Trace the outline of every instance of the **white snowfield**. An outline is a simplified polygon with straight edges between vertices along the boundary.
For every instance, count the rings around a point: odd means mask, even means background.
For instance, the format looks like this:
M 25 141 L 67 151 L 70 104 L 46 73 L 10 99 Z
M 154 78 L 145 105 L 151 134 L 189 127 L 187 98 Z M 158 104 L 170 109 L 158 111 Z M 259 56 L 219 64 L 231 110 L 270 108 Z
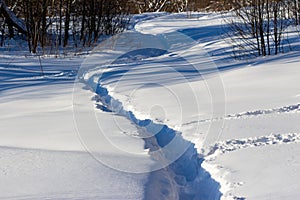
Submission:
M 0 199 L 180 199 L 184 200 L 249 199 L 257 200 L 276 199 L 298 199 L 300 192 L 299 179 L 300 153 L 300 53 L 296 51 L 281 55 L 236 62 L 230 55 L 231 48 L 226 42 L 221 16 L 217 14 L 208 14 L 196 13 L 188 20 L 185 14 L 161 14 L 136 16 L 135 20 L 147 19 L 136 24 L 134 28 L 101 44 L 87 58 L 68 58 L 62 59 L 42 58 L 45 74 L 41 75 L 39 61 L 35 56 L 27 58 L 3 50 L 0 59 Z M 293 39 L 292 46 L 296 49 L 300 43 Z
M 67 76 L 57 78 L 63 70 L 71 72 L 73 70 L 77 71 L 82 59 L 72 59 L 66 64 L 65 59 L 55 66 L 52 59 L 43 59 L 43 65 L 49 76 L 44 78 L 40 78 L 39 65 L 35 59 L 13 56 L 14 62 L 7 64 L 7 59 L 1 59 L 2 71 L 1 76 L 1 112 L 0 141 L 1 145 L 0 158 L 0 199 L 130 199 L 142 199 L 144 195 L 144 188 L 147 176 L 143 174 L 128 174 L 109 168 L 92 157 L 84 148 L 77 133 L 74 118 L 73 102 L 72 98 L 74 79 Z M 132 138 L 126 139 L 125 134 L 118 134 L 115 138 L 127 145 L 129 150 L 140 154 L 145 160 L 149 157 L 144 150 L 142 141 Z M 111 133 L 119 133 L 118 127 L 111 126 L 113 119 L 106 114 L 99 111 L 99 118 L 103 118 Z M 95 108 L 95 103 L 90 99 L 95 95 L 87 90 L 82 96 L 85 100 L 85 105 L 79 105 L 84 108 Z M 118 122 L 125 124 L 127 129 L 133 131 L 137 129 L 125 120 L 119 119 Z M 84 124 L 89 127 L 89 132 L 98 131 L 86 120 Z M 125 161 L 117 158 L 122 155 L 108 154 L 114 161 Z M 89 112 L 81 112 L 81 117 L 88 119 Z M 25 64 L 26 71 L 22 71 L 22 66 L 18 66 L 18 62 Z M 30 73 L 34 73 L 27 81 L 23 77 Z M 127 159 L 128 165 L 132 165 L 134 160 Z M 16 73 L 22 74 L 9 73 L 11 69 Z M 9 88 L 17 85 L 16 89 Z M 15 82 L 17 78 L 22 80 Z

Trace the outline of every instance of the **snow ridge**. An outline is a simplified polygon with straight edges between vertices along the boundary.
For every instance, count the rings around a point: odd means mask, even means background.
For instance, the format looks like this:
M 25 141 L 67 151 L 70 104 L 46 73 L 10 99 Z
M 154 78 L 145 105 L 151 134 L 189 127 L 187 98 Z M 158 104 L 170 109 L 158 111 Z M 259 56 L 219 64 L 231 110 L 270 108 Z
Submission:
M 291 105 L 278 108 L 262 110 L 250 111 L 237 114 L 229 115 L 226 116 L 225 119 L 241 118 L 246 117 L 255 116 L 271 114 L 291 113 L 292 113 L 300 111 L 300 104 L 295 104 L 297 105 Z
M 299 113 L 300 111 L 300 103 L 298 104 L 285 106 L 277 108 L 271 109 L 259 110 L 243 112 L 235 114 L 229 114 L 224 117 L 218 117 L 209 119 L 205 119 L 197 121 L 193 121 L 188 123 L 183 124 L 183 125 L 187 125 L 195 123 L 204 123 L 218 121 L 223 120 L 242 119 L 252 117 L 257 117 L 263 115 L 275 114 L 292 113 Z
M 142 129 L 147 133 L 149 137 L 144 138 L 145 144 L 145 148 L 150 149 L 150 154 L 153 159 L 164 164 L 164 167 L 160 169 L 155 169 L 150 174 L 149 180 L 146 186 L 145 199 L 186 199 L 184 200 L 195 199 L 203 200 L 207 199 L 216 200 L 221 199 L 220 184 L 214 180 L 211 176 L 201 165 L 204 159 L 199 157 L 197 151 L 192 143 L 183 139 L 180 133 L 162 124 L 158 124 L 149 119 L 144 120 L 140 120 L 136 118 L 133 112 L 124 109 L 121 102 L 110 96 L 108 90 L 99 84 L 96 89 L 96 107 L 105 112 L 112 112 L 125 117 L 135 124 L 138 128 Z M 168 147 L 170 143 L 175 143 L 175 148 Z
M 220 142 L 211 147 L 210 151 L 207 156 L 215 156 L 221 153 L 222 154 L 240 149 L 248 148 L 252 147 L 256 147 L 272 145 L 281 144 L 296 143 L 300 143 L 300 133 L 289 133 L 285 134 L 272 134 L 268 136 L 264 136 L 251 138 L 241 139 L 236 139 Z

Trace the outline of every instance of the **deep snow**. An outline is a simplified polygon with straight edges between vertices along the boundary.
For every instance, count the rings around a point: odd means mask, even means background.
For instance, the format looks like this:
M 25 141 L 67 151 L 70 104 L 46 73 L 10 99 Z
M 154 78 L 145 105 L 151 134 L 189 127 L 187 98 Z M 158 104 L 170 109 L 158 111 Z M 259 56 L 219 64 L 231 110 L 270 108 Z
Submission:
M 84 61 L 81 57 L 59 59 L 51 58 L 41 58 L 46 75 L 42 76 L 38 56 L 20 56 L 13 52 L 2 51 L 0 62 L 0 107 L 1 111 L 0 142 L 0 198 L 8 199 L 219 199 L 222 192 L 222 199 L 296 199 L 299 195 L 299 120 L 300 116 L 299 109 L 300 96 L 299 83 L 299 74 L 300 53 L 296 51 L 281 55 L 244 61 L 234 61 L 229 53 L 231 49 L 223 34 L 225 29 L 220 14 L 209 14 L 195 13 L 193 18 L 187 19 L 185 14 L 171 14 L 162 13 L 136 16 L 133 21 L 137 24 L 127 32 L 101 43 Z M 299 45 L 297 33 L 291 36 L 295 48 Z M 77 72 L 79 78 L 75 81 Z

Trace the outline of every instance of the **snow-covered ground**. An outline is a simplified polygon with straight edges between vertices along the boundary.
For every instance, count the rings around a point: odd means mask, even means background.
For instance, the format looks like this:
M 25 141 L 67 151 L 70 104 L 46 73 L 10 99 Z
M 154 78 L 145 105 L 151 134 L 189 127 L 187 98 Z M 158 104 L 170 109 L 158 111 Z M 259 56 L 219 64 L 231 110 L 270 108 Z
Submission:
M 300 194 L 299 179 L 300 151 L 300 86 L 300 53 L 296 51 L 281 55 L 244 61 L 236 61 L 231 56 L 231 49 L 225 38 L 221 15 L 196 13 L 192 18 L 187 19 L 185 14 L 171 14 L 162 13 L 153 15 L 149 14 L 138 16 L 134 19 L 137 24 L 125 33 L 111 38 L 100 44 L 87 58 L 41 58 L 45 76 L 41 72 L 39 58 L 34 56 L 18 56 L 18 52 L 4 51 L 0 57 L 0 108 L 1 112 L 0 131 L 0 199 L 207 199 L 296 199 Z M 298 46 L 297 39 L 293 39 L 292 45 Z
M 73 103 L 73 87 L 76 73 L 82 61 L 82 58 L 56 60 L 51 58 L 41 59 L 47 76 L 41 77 L 40 67 L 37 58 L 25 58 L 21 56 L 1 57 L 1 97 L 0 102 L 1 112 L 0 141 L 1 145 L 0 158 L 0 199 L 132 199 L 142 199 L 144 195 L 144 186 L 147 180 L 147 174 L 128 174 L 111 169 L 97 161 L 86 151 L 77 134 L 74 118 Z M 133 144 L 128 149 L 140 155 L 133 157 L 134 160 L 123 158 L 129 161 L 128 165 L 132 165 L 137 159 L 151 162 L 143 147 L 143 142 L 133 138 L 129 138 L 122 134 L 115 138 L 127 145 Z M 111 126 L 113 118 L 105 113 L 98 112 L 98 117 L 107 123 L 110 133 L 118 133 L 118 127 Z M 83 111 L 85 107 L 95 107 L 91 98 L 94 94 L 86 90 L 82 95 L 85 100 L 86 104 L 81 106 Z M 118 123 L 125 124 L 127 129 L 134 131 L 137 129 L 125 120 L 119 118 Z M 123 155 L 109 154 L 111 161 L 120 162 Z M 85 121 L 84 125 L 89 126 L 89 132 L 98 131 L 89 122 Z M 86 117 L 89 113 L 81 113 L 81 117 Z M 8 59 L 13 59 L 10 63 Z

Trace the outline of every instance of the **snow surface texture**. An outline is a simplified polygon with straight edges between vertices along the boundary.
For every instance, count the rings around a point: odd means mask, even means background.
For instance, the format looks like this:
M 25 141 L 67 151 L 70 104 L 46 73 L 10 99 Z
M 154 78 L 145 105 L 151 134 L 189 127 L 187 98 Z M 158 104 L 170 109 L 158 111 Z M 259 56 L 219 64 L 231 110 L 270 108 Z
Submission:
M 89 138 L 86 138 L 86 131 L 81 129 L 79 124 L 79 133 L 88 150 L 102 162 L 115 169 L 128 172 L 151 172 L 147 188 L 146 199 L 219 199 L 221 195 L 219 191 L 219 186 L 201 166 L 203 159 L 199 158 L 196 150 L 193 144 L 183 139 L 179 130 L 175 130 L 159 121 L 145 118 L 123 106 L 120 101 L 111 96 L 111 92 L 102 83 L 106 81 L 111 81 L 117 79 L 115 82 L 121 86 L 130 87 L 131 83 L 138 87 L 147 89 L 152 87 L 166 89 L 169 83 L 165 78 L 162 83 L 153 75 L 158 72 L 153 70 L 159 70 L 157 63 L 151 62 L 147 69 L 142 67 L 140 61 L 146 60 L 162 56 L 165 60 L 165 71 L 161 76 L 167 75 L 171 78 L 176 75 L 181 75 L 182 79 L 174 79 L 173 81 L 183 87 L 189 83 L 187 80 L 196 77 L 197 73 L 197 69 L 187 62 L 185 64 L 183 59 L 175 58 L 174 62 L 175 53 L 163 49 L 178 45 L 177 50 L 182 48 L 181 45 L 176 44 L 171 43 L 165 36 L 159 37 L 155 37 L 134 32 L 127 32 L 127 33 L 111 38 L 99 47 L 90 57 L 86 59 L 79 72 L 79 86 L 75 88 L 74 96 L 76 106 L 78 96 L 76 91 L 82 88 L 80 82 L 85 82 L 94 91 L 98 94 L 95 98 L 97 107 L 106 112 L 111 112 L 126 118 L 143 130 L 134 135 L 143 138 L 149 151 L 151 158 L 155 161 L 150 170 L 144 168 L 135 162 L 135 167 L 130 169 L 125 165 L 112 163 L 108 160 L 103 159 L 100 153 L 101 146 L 97 147 Z M 195 42 L 182 34 L 174 35 L 167 35 L 175 38 L 187 47 Z M 150 74 L 141 77 L 139 73 L 135 74 L 136 70 L 144 70 Z M 119 147 L 118 149 L 123 150 L 116 142 L 110 141 L 113 147 Z M 173 94 L 178 95 L 175 90 L 169 89 Z M 101 131 L 104 136 L 110 133 L 105 131 Z M 167 68 L 168 64 L 174 64 L 174 67 Z M 171 59 L 167 56 L 163 56 L 167 53 L 171 55 Z M 171 96 L 170 104 L 175 98 Z M 134 46 L 135 41 L 140 44 Z M 209 70 L 213 71 L 213 64 Z M 133 78 L 129 81 L 126 77 Z M 175 66 L 180 64 L 180 68 Z M 130 41 L 129 45 L 126 41 Z M 88 119 L 91 121 L 96 119 Z M 99 124 L 101 128 L 101 120 Z M 133 80 L 136 79 L 138 83 Z
M 0 61 L 0 108 L 1 112 L 0 141 L 0 198 L 5 199 L 203 199 L 296 199 L 300 196 L 299 179 L 300 151 L 299 146 L 300 115 L 299 110 L 300 94 L 299 85 L 300 75 L 299 70 L 300 56 L 298 52 L 247 61 L 234 61 L 230 56 L 230 47 L 224 38 L 224 27 L 219 14 L 198 14 L 196 18 L 187 19 L 185 14 L 173 14 L 143 14 L 133 19 L 133 26 L 124 34 L 114 37 L 98 46 L 79 68 L 82 58 L 67 58 L 63 59 L 43 58 L 44 76 L 41 71 L 38 57 L 23 57 L 11 52 L 4 52 Z M 79 77 L 73 90 L 73 83 L 78 70 Z M 300 45 L 295 38 L 293 45 Z
M 68 72 L 58 78 L 54 76 L 41 76 L 38 61 L 22 57 L 13 56 L 14 61 L 9 64 L 2 64 L 1 75 L 1 97 L 0 101 L 1 117 L 0 135 L 1 139 L 0 164 L 0 199 L 144 199 L 144 186 L 147 181 L 147 174 L 128 174 L 108 168 L 93 158 L 90 154 L 86 152 L 78 137 L 73 118 L 73 104 L 72 95 L 75 76 L 71 79 Z M 77 71 L 80 63 L 78 58 L 78 64 L 73 59 L 66 63 L 68 59 L 58 60 L 56 66 L 52 59 L 43 58 L 42 61 L 46 74 L 61 74 L 65 71 Z M 143 141 L 131 138 L 127 140 L 122 134 L 117 134 L 116 139 L 124 142 L 123 147 L 127 145 L 129 150 L 137 153 L 146 161 L 148 156 L 143 147 Z M 81 106 L 83 118 L 87 118 L 88 112 L 83 113 L 90 108 L 94 108 L 94 103 L 91 99 L 94 94 L 85 90 L 81 94 L 85 104 Z M 106 119 L 107 127 L 112 133 L 119 133 L 118 129 L 110 126 L 112 118 L 107 114 L 98 112 L 98 118 Z M 133 163 L 137 161 L 129 158 L 125 161 L 120 159 L 121 155 L 107 154 L 117 162 L 126 162 Z M 133 132 L 137 129 L 125 120 L 119 119 L 119 122 Z M 90 126 L 89 131 L 94 132 L 99 131 Z M 1 62 L 6 62 L 6 59 L 1 59 Z M 87 127 L 91 125 L 85 121 Z M 20 73 L 11 73 L 12 70 Z
M 88 61 L 84 71 L 84 79 L 102 99 L 99 108 L 106 111 L 120 113 L 138 125 L 142 122 L 149 121 L 148 123 L 163 124 L 175 131 L 180 132 L 184 139 L 190 141 L 196 145 L 199 154 L 206 156 L 203 165 L 221 185 L 222 199 L 257 199 L 274 198 L 278 193 L 271 193 L 272 189 L 278 191 L 283 186 L 280 178 L 272 179 L 273 189 L 262 184 L 247 184 L 239 180 L 238 175 L 244 177 L 243 173 L 235 173 L 235 169 L 243 170 L 246 175 L 248 168 L 252 171 L 253 178 L 259 167 L 253 168 L 250 162 L 242 166 L 237 159 L 230 163 L 223 163 L 216 152 L 226 152 L 225 156 L 247 149 L 246 157 L 250 153 L 260 152 L 259 148 L 276 148 L 281 149 L 283 145 L 297 145 L 299 141 L 299 60 L 296 52 L 284 55 L 262 59 L 257 59 L 250 64 L 243 61 L 233 61 L 229 55 L 230 48 L 226 41 L 220 39 L 224 29 L 218 14 L 204 14 L 198 19 L 188 19 L 182 14 L 163 16 L 143 23 L 139 23 L 134 27 L 138 32 L 128 33 L 125 37 L 129 41 L 122 40 L 122 36 L 104 44 L 96 51 L 97 56 L 93 56 L 91 60 L 101 60 L 97 66 L 92 66 L 93 61 Z M 294 177 L 289 183 L 292 187 L 293 195 L 282 193 L 281 197 L 293 199 L 297 193 L 298 183 Z M 269 159 L 268 165 L 269 171 L 275 178 L 278 171 L 276 166 L 272 166 L 272 161 L 266 150 L 261 159 Z M 300 176 L 295 172 L 298 166 L 297 158 L 291 165 L 287 165 L 287 171 L 293 171 L 289 175 Z M 178 55 L 186 59 L 192 67 L 178 59 Z M 252 183 L 251 177 L 246 176 L 244 181 Z M 281 153 L 279 157 L 290 153 L 286 151 Z M 260 162 L 253 161 L 253 165 L 259 166 Z M 258 181 L 263 180 L 265 176 L 258 176 Z M 189 36 L 190 40 L 178 34 Z M 264 191 L 269 191 L 264 195 L 260 195 Z M 112 108 L 106 105 L 113 105 Z M 133 117 L 127 114 L 132 113 Z M 222 83 L 213 85 L 212 83 Z M 226 180 L 229 176 L 233 177 Z
M 207 156 L 203 165 L 221 185 L 222 199 L 297 199 L 299 195 L 299 133 L 300 127 L 299 100 L 299 61 L 299 52 L 292 52 L 284 55 L 261 58 L 247 62 L 239 61 L 233 61 L 228 53 L 231 49 L 222 35 L 226 29 L 222 24 L 220 17 L 216 14 L 201 15 L 199 20 L 194 19 L 184 22 L 183 15 L 172 18 L 168 16 L 155 19 L 149 22 L 138 24 L 136 29 L 144 33 L 152 33 L 157 34 L 179 30 L 197 40 L 202 48 L 207 51 L 220 71 L 220 75 L 224 84 L 226 99 L 226 113 L 223 117 L 206 117 L 204 110 L 199 111 L 202 115 L 199 120 L 190 120 L 182 124 L 183 130 L 188 130 L 188 134 L 183 131 L 183 137 L 195 142 L 199 150 L 204 147 L 194 139 L 208 130 L 212 121 L 223 121 L 222 131 L 218 142 L 202 152 Z M 299 45 L 299 40 L 297 35 L 291 36 L 292 48 L 297 49 Z M 132 100 L 134 109 L 141 111 L 145 110 L 136 101 Z M 194 123 L 199 125 L 198 133 L 192 134 Z M 139 102 L 147 102 L 147 98 L 140 97 Z M 212 75 L 211 80 L 215 79 Z

